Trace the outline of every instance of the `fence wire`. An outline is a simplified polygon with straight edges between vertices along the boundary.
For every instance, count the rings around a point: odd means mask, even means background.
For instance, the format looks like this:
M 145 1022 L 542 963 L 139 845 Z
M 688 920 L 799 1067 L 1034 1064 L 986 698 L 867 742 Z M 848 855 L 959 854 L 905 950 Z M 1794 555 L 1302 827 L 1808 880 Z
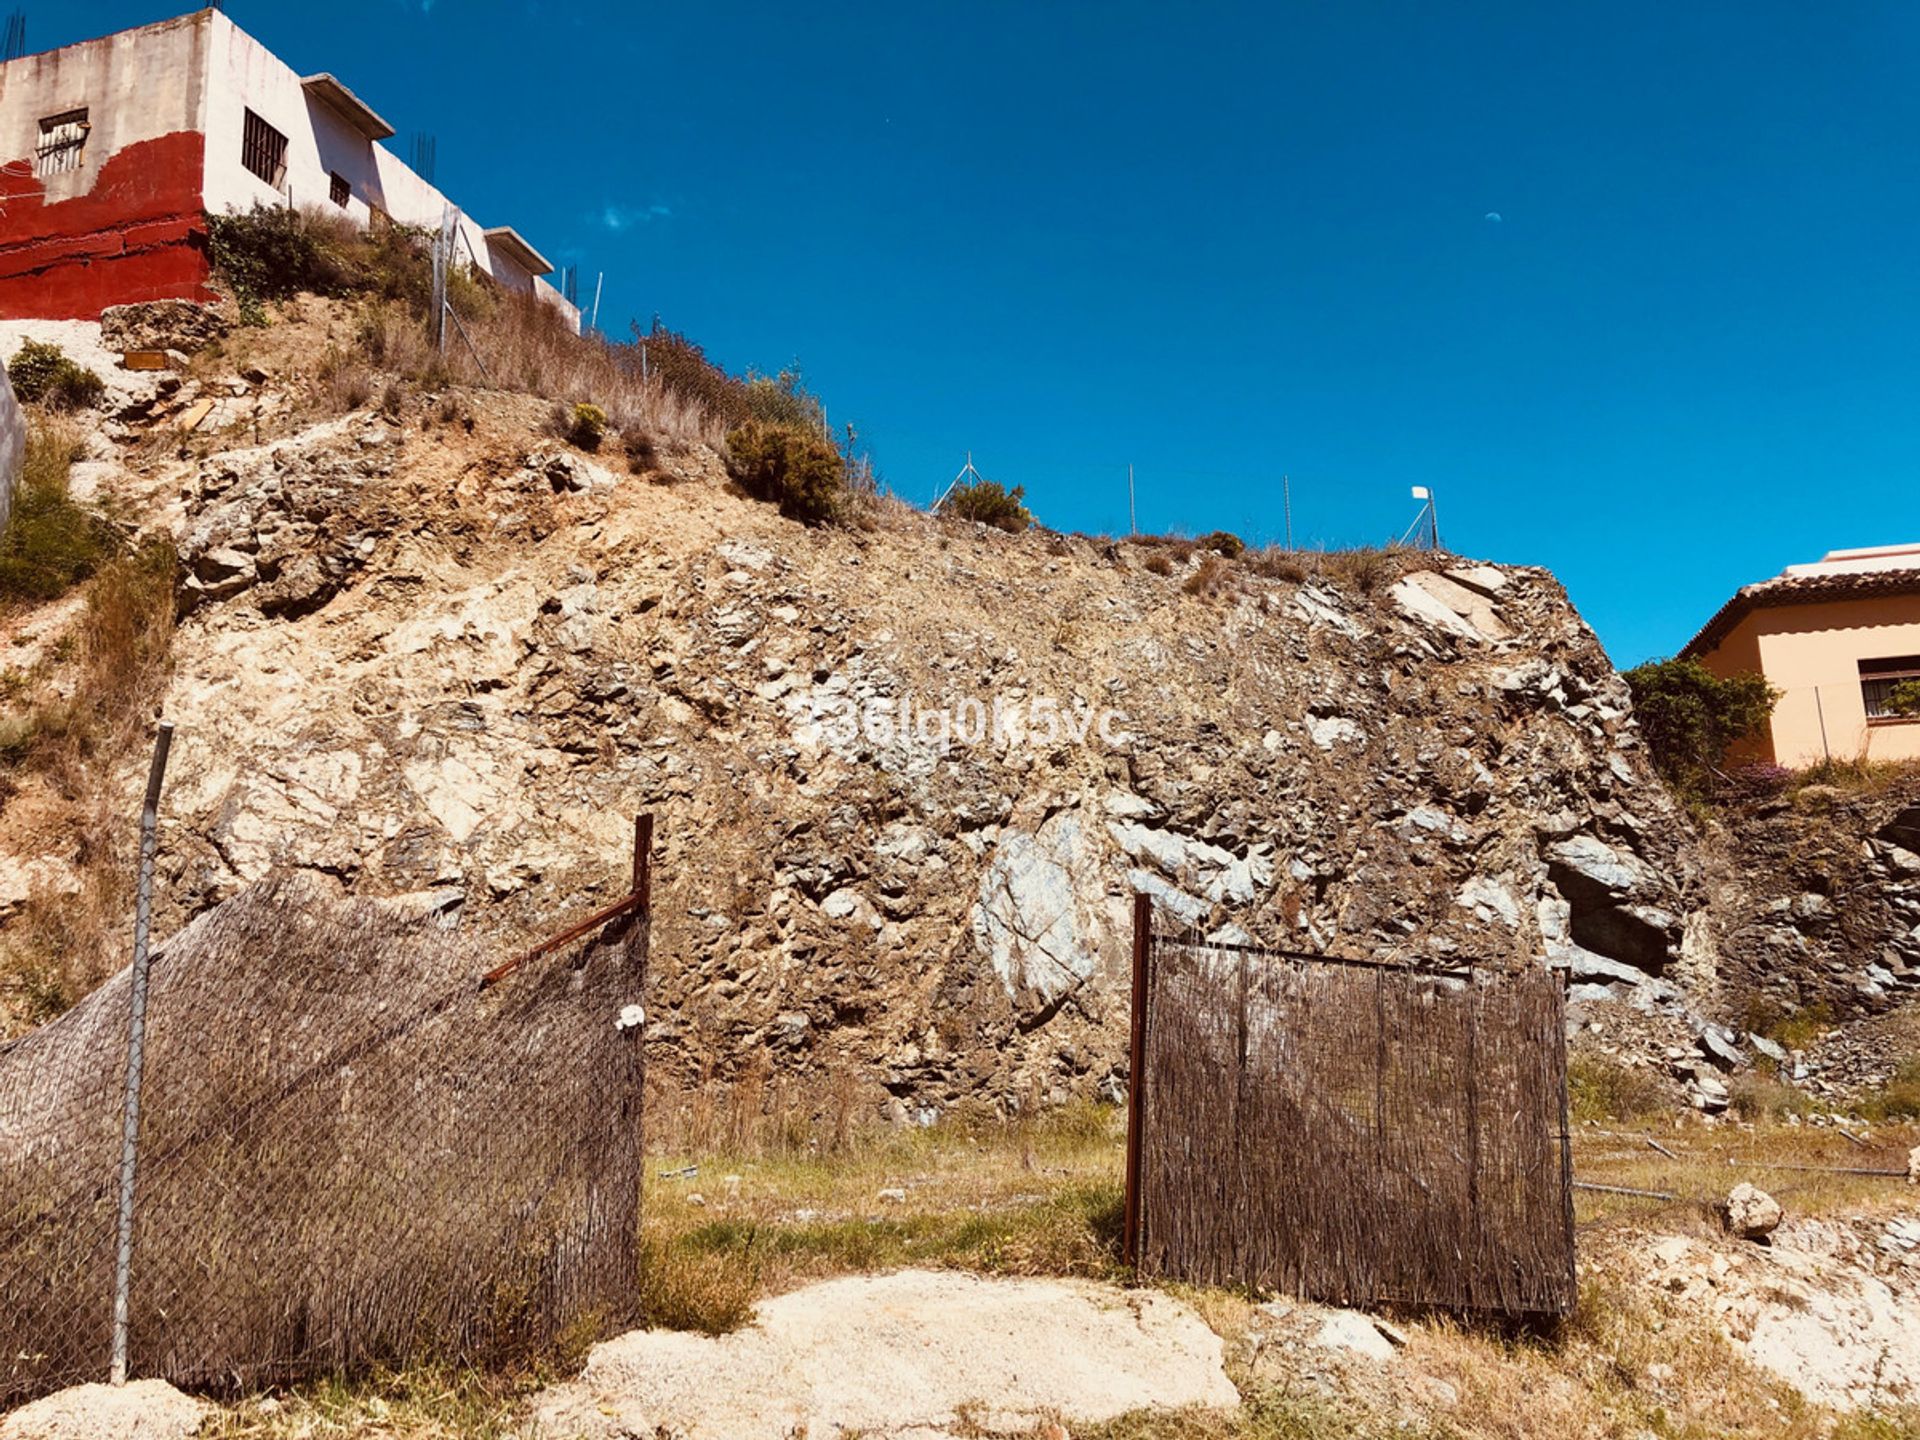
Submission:
M 649 927 L 645 913 L 625 915 L 574 947 L 482 988 L 490 957 L 474 939 L 370 901 L 327 901 L 312 881 L 267 881 L 195 921 L 153 954 L 128 1317 L 131 1375 L 204 1386 L 250 1385 L 423 1358 L 497 1364 L 583 1330 L 626 1320 L 633 1305 L 641 1176 L 643 1053 L 634 1010 L 642 998 Z M 62 1018 L 0 1049 L 0 1405 L 106 1375 L 112 1342 L 116 1224 L 130 994 L 125 971 Z
M 1540 967 L 1513 974 L 1437 975 L 1386 967 L 1342 966 L 1152 934 L 1147 943 L 1143 1059 L 1135 1103 L 1141 1108 L 1137 1258 L 1145 1272 L 1204 1283 L 1244 1283 L 1340 1305 L 1396 1303 L 1523 1316 L 1568 1314 L 1576 1295 L 1562 996 L 1558 978 Z

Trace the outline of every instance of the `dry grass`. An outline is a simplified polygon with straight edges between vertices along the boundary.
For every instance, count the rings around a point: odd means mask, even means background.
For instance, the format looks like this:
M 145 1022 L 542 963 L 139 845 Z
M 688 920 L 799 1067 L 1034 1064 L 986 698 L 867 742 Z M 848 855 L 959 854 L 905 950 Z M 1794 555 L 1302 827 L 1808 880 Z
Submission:
M 534 298 L 502 293 L 490 311 L 465 323 L 472 350 L 458 332 L 450 333 L 444 369 L 455 378 L 473 384 L 512 389 L 566 403 L 597 404 L 626 444 L 634 436 L 721 448 L 726 430 L 698 400 L 669 388 L 656 377 L 639 373 L 628 351 L 594 336 L 575 335 L 552 307 Z M 425 342 L 422 326 L 400 307 L 388 306 L 379 321 L 383 353 L 399 360 L 418 347 L 406 372 L 429 378 L 439 362 Z M 394 332 L 410 322 L 418 340 L 403 339 Z
M 833 1275 L 911 1265 L 956 1267 L 1001 1274 L 1119 1275 L 1121 1114 L 1088 1105 L 1037 1117 L 912 1129 L 837 1130 L 831 1119 L 810 1139 L 789 1119 L 758 1130 L 738 1118 L 707 1122 L 749 1140 L 714 1151 L 669 1150 L 655 1155 L 645 1203 L 644 1288 L 654 1323 L 718 1333 L 744 1323 L 754 1299 Z M 750 1099 L 723 1108 L 734 1116 L 753 1108 Z
M 120 796 L 114 775 L 121 760 L 148 744 L 155 698 L 163 692 L 170 661 L 176 560 L 170 542 L 155 539 L 106 564 L 89 583 L 75 645 L 23 687 L 12 706 L 0 713 L 0 816 L 15 827 L 13 792 L 31 782 L 59 797 L 60 824 L 44 835 L 15 833 L 22 853 L 56 853 L 70 865 L 78 888 L 71 893 L 38 889 L 0 935 L 0 1026 L 10 1012 L 20 1023 L 37 1023 L 64 1011 L 118 967 L 119 950 L 109 940 L 131 909 L 133 836 L 129 817 L 115 808 Z
M 283 1392 L 255 1396 L 215 1412 L 199 1433 L 201 1440 L 330 1440 L 334 1437 L 399 1436 L 411 1440 L 504 1440 L 528 1434 L 524 1402 L 542 1377 L 526 1376 L 506 1380 L 472 1371 L 446 1371 L 424 1368 L 352 1384 L 333 1379 Z
M 1835 1417 L 1748 1364 L 1708 1323 L 1623 1280 L 1642 1227 L 1707 1231 L 1706 1201 L 1749 1172 L 1727 1165 L 1729 1156 L 1845 1163 L 1861 1153 L 1833 1134 L 1780 1127 L 1711 1127 L 1669 1118 L 1647 1131 L 1682 1157 L 1668 1161 L 1635 1136 L 1582 1128 L 1575 1161 L 1581 1176 L 1699 1196 L 1676 1208 L 1586 1194 L 1580 1196 L 1585 1278 L 1579 1315 L 1557 1334 L 1511 1335 L 1436 1317 L 1404 1319 L 1410 1342 L 1390 1370 L 1325 1391 L 1324 1352 L 1262 1342 L 1263 1312 L 1242 1292 L 1171 1285 L 1225 1340 L 1228 1371 L 1246 1399 L 1240 1410 L 1136 1413 L 1096 1425 L 1061 1416 L 1026 1433 L 1041 1440 L 1311 1440 L 1444 1436 L 1475 1440 L 1740 1434 L 1762 1440 L 1916 1440 L 1920 1418 L 1902 1413 Z M 783 1109 L 779 1088 L 764 1079 L 723 1090 L 697 1120 L 704 1133 L 742 1144 L 655 1154 L 648 1165 L 644 1288 L 654 1322 L 721 1332 L 747 1320 L 755 1299 L 830 1275 L 911 1265 L 1121 1278 L 1113 1242 L 1120 1197 L 1122 1113 L 1088 1107 L 1002 1122 L 950 1123 L 924 1130 L 881 1129 L 824 1116 L 810 1126 Z M 422 1370 L 351 1386 L 325 1382 L 221 1410 L 203 1433 L 221 1440 L 379 1435 L 410 1440 L 526 1435 L 526 1397 L 541 1379 Z M 1900 1202 L 1910 1192 L 1882 1181 L 1808 1176 L 1809 1184 L 1769 1186 L 1800 1214 Z M 1890 1147 L 1920 1139 L 1911 1132 L 1874 1137 Z M 671 1124 L 697 1123 L 690 1098 Z M 1433 1400 L 1436 1381 L 1453 1394 L 1450 1404 Z
M 1878 1213 L 1911 1203 L 1912 1192 L 1903 1182 L 1907 1151 L 1920 1142 L 1920 1125 L 1906 1124 L 1852 1131 L 1866 1142 L 1860 1145 L 1825 1126 L 1768 1123 L 1707 1125 L 1681 1118 L 1663 1117 L 1626 1131 L 1584 1126 L 1576 1138 L 1575 1163 L 1578 1180 L 1674 1194 L 1672 1203 L 1589 1192 L 1579 1193 L 1577 1210 L 1583 1231 L 1649 1223 L 1711 1222 L 1716 1208 L 1734 1184 L 1747 1179 L 1771 1192 L 1794 1214 Z M 1862 1171 L 1896 1171 L 1894 1177 L 1844 1172 Z M 1659 1152 L 1649 1140 L 1672 1152 L 1672 1158 Z

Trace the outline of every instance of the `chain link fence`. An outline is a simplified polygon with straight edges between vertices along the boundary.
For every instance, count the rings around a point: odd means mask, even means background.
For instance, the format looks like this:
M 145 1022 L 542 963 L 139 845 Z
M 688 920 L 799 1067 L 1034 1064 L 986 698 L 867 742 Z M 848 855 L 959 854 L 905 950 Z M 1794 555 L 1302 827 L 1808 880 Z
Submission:
M 1571 1312 L 1576 1295 L 1562 985 L 1549 970 L 1423 972 L 1154 934 L 1146 907 L 1136 907 L 1134 1075 L 1129 1153 L 1128 1246 L 1142 1272 L 1206 1284 L 1252 1284 L 1336 1305 L 1405 1304 L 1537 1318 Z
M 628 1319 L 636 1293 L 643 1073 L 640 1014 L 650 932 L 638 862 L 634 896 L 519 964 L 494 967 L 476 939 L 380 901 L 334 899 L 312 878 L 269 880 L 199 918 L 154 952 L 150 972 L 126 1325 L 129 1373 L 201 1386 L 251 1385 L 422 1358 L 499 1364 Z M 113 1339 L 131 983 L 124 971 L 61 1018 L 0 1049 L 0 1405 L 107 1374 Z

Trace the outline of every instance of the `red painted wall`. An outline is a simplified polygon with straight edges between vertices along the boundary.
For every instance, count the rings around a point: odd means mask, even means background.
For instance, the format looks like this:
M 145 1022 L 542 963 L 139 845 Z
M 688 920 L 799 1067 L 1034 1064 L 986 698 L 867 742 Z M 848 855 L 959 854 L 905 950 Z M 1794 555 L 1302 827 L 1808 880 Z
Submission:
M 33 176 L 31 157 L 0 170 L 0 318 L 95 318 L 107 306 L 157 298 L 210 299 L 203 213 L 204 137 L 196 132 L 179 132 L 126 146 L 106 160 L 88 194 L 48 204 L 42 182 Z

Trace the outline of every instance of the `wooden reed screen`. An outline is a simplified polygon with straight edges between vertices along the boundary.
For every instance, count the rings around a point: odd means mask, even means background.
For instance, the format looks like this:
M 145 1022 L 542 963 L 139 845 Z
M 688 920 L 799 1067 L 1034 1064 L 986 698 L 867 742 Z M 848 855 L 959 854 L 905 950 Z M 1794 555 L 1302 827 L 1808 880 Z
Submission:
M 1134 1039 L 1127 1234 L 1130 1253 L 1142 1272 L 1196 1282 L 1249 1284 L 1339 1305 L 1399 1304 L 1536 1317 L 1569 1314 L 1576 1296 L 1561 983 L 1541 966 L 1515 973 L 1427 972 L 1232 947 L 1152 933 L 1150 913 L 1136 908 Z

